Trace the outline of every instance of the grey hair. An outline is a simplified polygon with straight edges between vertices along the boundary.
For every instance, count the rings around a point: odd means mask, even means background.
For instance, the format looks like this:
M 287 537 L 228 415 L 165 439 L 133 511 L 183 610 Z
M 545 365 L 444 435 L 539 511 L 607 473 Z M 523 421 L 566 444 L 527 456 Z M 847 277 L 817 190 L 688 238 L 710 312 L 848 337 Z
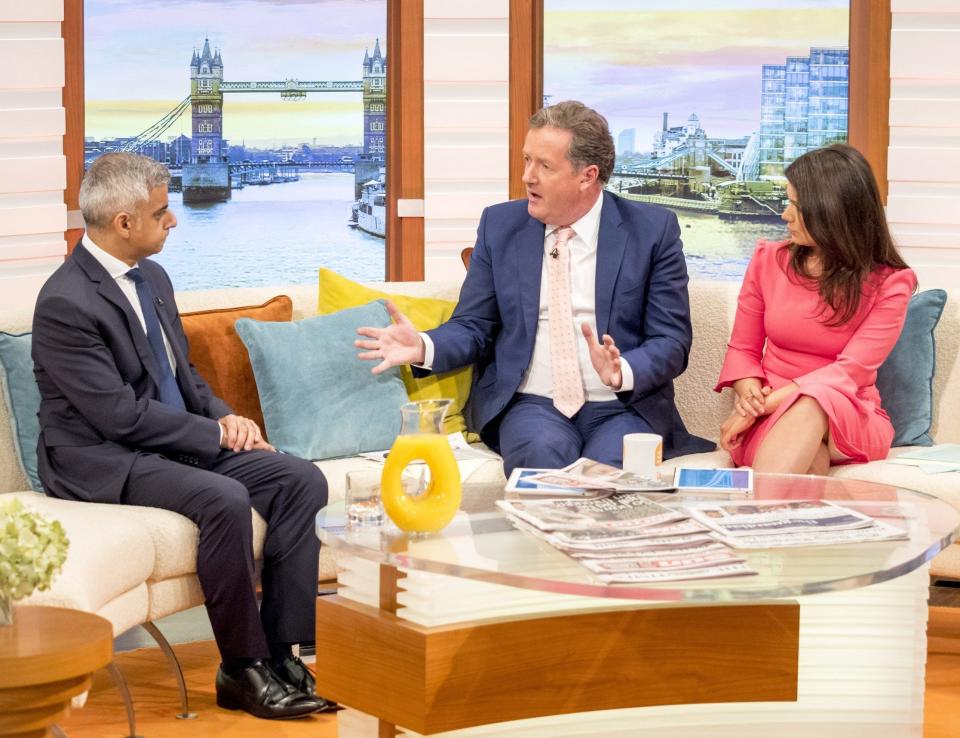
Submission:
M 124 152 L 103 154 L 93 162 L 83 178 L 79 192 L 79 206 L 87 226 L 106 227 L 119 212 L 133 213 L 137 205 L 149 200 L 150 191 L 157 187 L 169 185 L 171 175 L 164 165 L 146 156 Z
M 613 171 L 615 159 L 615 147 L 606 119 L 601 114 L 577 101 L 564 101 L 540 110 L 531 117 L 529 122 L 530 128 L 553 127 L 571 131 L 572 138 L 567 155 L 568 159 L 578 171 L 589 165 L 595 165 L 599 168 L 598 179 L 603 183 L 608 182 Z

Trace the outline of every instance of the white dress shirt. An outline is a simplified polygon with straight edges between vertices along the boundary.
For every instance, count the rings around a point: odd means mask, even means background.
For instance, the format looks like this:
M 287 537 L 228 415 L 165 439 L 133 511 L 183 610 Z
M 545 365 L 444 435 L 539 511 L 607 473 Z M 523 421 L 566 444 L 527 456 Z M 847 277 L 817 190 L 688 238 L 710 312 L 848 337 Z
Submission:
M 101 264 L 128 300 L 138 318 L 145 335 L 147 330 L 144 316 L 134 282 L 126 274 L 132 267 L 108 253 L 99 247 L 90 239 L 89 235 L 85 233 L 82 239 L 83 245 L 92 256 Z M 176 376 L 177 366 L 168 338 L 161 325 L 161 332 L 165 349 L 172 371 Z
M 603 196 L 601 192 L 591 209 L 581 218 L 570 225 L 576 234 L 568 240 L 571 287 L 572 318 L 578 347 L 578 356 L 587 401 L 608 401 L 616 399 L 615 392 L 604 384 L 593 367 L 587 345 L 581 334 L 581 323 L 585 322 L 590 326 L 598 340 L 596 324 L 596 270 L 598 238 Z M 518 392 L 552 398 L 552 375 L 549 336 L 549 293 L 548 258 L 556 240 L 554 230 L 567 224 L 547 224 L 545 228 L 544 255 L 542 267 L 538 318 L 534 348 L 530 363 L 520 383 Z M 631 391 L 634 385 L 633 372 L 627 361 L 621 357 L 622 386 L 619 391 Z M 429 335 L 421 333 L 425 348 L 425 358 L 422 367 L 428 369 L 432 367 L 434 347 Z

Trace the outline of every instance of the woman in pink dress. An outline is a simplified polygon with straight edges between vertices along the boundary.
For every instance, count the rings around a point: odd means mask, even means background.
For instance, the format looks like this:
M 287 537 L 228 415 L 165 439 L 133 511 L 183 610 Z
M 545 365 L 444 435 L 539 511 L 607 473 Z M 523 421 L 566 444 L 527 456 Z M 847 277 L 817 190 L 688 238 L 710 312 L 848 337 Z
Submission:
M 786 167 L 788 206 L 782 215 L 791 237 L 783 243 L 760 241 L 749 265 L 739 297 L 736 319 L 716 391 L 732 386 L 736 396 L 734 409 L 721 426 L 721 446 L 730 452 L 735 463 L 766 472 L 825 473 L 831 464 L 857 463 L 886 457 L 894 432 L 875 385 L 876 373 L 898 339 L 916 279 L 896 250 L 888 229 L 876 181 L 866 160 L 852 147 L 840 144 L 808 152 Z

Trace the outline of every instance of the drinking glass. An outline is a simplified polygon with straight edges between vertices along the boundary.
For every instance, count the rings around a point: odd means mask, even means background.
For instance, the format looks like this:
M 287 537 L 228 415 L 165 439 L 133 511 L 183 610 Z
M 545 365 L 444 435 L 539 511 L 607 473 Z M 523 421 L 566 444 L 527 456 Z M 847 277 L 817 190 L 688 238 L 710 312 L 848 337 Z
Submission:
M 376 469 L 353 470 L 346 473 L 345 504 L 348 528 L 374 527 L 384 525 L 385 517 L 381 496 L 381 469 Z

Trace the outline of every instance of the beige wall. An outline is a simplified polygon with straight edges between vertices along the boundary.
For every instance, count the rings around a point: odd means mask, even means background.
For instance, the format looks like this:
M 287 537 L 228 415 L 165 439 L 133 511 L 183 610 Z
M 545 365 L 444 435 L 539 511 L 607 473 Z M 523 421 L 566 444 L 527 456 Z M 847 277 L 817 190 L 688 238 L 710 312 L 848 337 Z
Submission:
M 0 313 L 33 301 L 39 286 L 61 261 L 66 247 L 62 236 L 66 225 L 66 209 L 62 199 L 66 176 L 62 146 L 65 118 L 60 95 L 64 80 L 64 60 L 60 26 L 63 15 L 63 0 L 0 0 Z
M 960 0 L 892 0 L 891 81 L 888 218 L 907 260 L 918 272 L 922 288 L 960 286 L 960 54 Z
M 425 279 L 463 278 L 464 272 L 459 251 L 475 242 L 477 222 L 483 207 L 508 199 L 508 142 L 509 0 L 424 0 L 424 155 Z
M 426 278 L 462 277 L 459 249 L 474 242 L 477 219 L 484 206 L 507 199 L 508 115 L 508 0 L 424 0 L 425 184 L 424 210 Z M 890 190 L 888 214 L 896 237 L 919 272 L 922 286 L 960 286 L 960 61 L 960 2 L 956 0 L 892 0 Z M 32 302 L 41 282 L 57 266 L 65 249 L 66 210 L 61 201 L 66 172 L 61 138 L 65 124 L 60 92 L 63 84 L 63 44 L 59 34 L 64 0 L 1 0 L 0 5 L 0 311 Z

